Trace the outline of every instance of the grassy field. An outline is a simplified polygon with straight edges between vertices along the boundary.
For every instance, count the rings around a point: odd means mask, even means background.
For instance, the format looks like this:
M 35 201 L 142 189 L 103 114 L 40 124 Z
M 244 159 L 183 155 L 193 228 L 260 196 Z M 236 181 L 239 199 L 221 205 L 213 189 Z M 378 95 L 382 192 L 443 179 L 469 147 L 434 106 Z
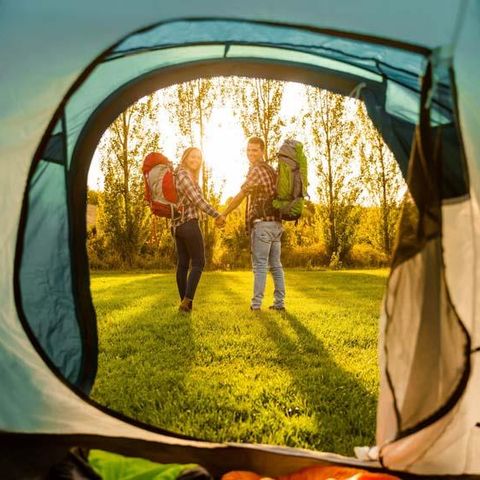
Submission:
M 100 351 L 98 376 L 92 395 L 97 401 L 130 416 L 167 429 L 210 440 L 267 443 L 351 454 L 355 445 L 373 444 L 378 383 L 376 346 L 378 313 L 387 273 L 386 269 L 367 271 L 287 271 L 287 313 L 249 312 L 252 272 L 208 272 L 202 277 L 192 315 L 177 314 L 177 294 L 173 273 L 133 274 L 93 273 L 91 285 L 98 318 Z M 265 306 L 270 305 L 272 288 L 269 282 Z

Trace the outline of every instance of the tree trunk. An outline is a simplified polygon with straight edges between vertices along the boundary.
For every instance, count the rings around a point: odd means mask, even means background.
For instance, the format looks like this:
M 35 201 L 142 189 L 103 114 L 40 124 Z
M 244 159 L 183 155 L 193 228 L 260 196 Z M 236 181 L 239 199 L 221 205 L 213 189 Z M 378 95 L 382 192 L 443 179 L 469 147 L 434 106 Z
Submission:
M 377 147 L 379 151 L 379 155 L 381 167 L 382 196 L 382 219 L 383 241 L 384 249 L 387 254 L 391 254 L 391 243 L 390 234 L 388 226 L 388 212 L 387 185 L 383 147 L 381 143 L 381 139 L 377 137 L 378 142 Z
M 333 179 L 332 160 L 330 140 L 329 133 L 329 107 L 327 104 L 326 111 L 327 118 L 326 120 L 325 129 L 326 147 L 328 171 L 328 206 L 329 218 L 330 240 L 330 256 L 337 252 L 338 249 L 336 232 L 335 223 L 334 194 L 333 189 Z
M 124 176 L 123 193 L 125 208 L 125 225 L 127 234 L 131 233 L 131 208 L 130 203 L 129 180 L 128 145 L 129 125 L 129 121 L 127 121 L 127 116 L 126 112 L 122 112 L 122 130 L 123 136 L 122 140 L 123 152 L 123 168 Z M 132 251 L 130 238 L 125 238 L 126 255 L 126 259 L 130 267 L 132 264 Z
M 199 91 L 197 96 L 198 102 L 199 119 L 200 139 L 200 148 L 203 155 L 203 142 L 204 132 L 203 117 L 202 100 L 200 94 L 200 85 L 199 87 Z M 204 198 L 208 201 L 208 171 L 207 166 L 204 159 L 202 167 L 202 190 Z M 204 215 L 203 224 L 203 228 L 205 240 L 207 240 L 206 244 L 208 244 L 209 226 L 209 219 L 207 215 Z

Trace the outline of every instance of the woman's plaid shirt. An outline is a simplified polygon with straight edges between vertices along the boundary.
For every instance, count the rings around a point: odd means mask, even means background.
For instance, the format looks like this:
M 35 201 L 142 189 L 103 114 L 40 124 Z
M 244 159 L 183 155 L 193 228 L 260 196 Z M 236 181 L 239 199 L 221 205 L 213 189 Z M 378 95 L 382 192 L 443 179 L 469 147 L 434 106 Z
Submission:
M 276 193 L 276 174 L 272 167 L 263 161 L 261 161 L 251 166 L 249 170 L 245 181 L 240 189 L 249 196 L 246 211 L 246 223 L 247 231 L 251 230 L 254 220 L 271 221 L 279 221 L 278 215 L 273 211 L 272 202 Z
M 176 227 L 192 219 L 199 219 L 202 215 L 202 211 L 214 218 L 218 217 L 221 214 L 213 208 L 203 197 L 200 187 L 196 181 L 194 181 L 186 169 L 181 167 L 177 169 L 176 176 L 176 188 L 178 197 L 179 213 L 173 220 L 173 226 Z

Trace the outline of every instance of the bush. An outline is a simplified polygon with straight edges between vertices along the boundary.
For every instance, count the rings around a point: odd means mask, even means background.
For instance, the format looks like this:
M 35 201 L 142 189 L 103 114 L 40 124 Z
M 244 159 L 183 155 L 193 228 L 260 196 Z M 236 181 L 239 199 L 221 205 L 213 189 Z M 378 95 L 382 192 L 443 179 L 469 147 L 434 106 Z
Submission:
M 364 243 L 354 245 L 351 250 L 346 259 L 346 263 L 351 267 L 358 267 L 362 268 L 371 267 L 382 267 L 389 266 L 390 262 L 390 256 L 369 244 Z
M 329 265 L 324 245 L 320 244 L 314 244 L 316 245 L 287 247 L 285 244 L 282 253 L 282 264 L 286 267 L 296 267 L 311 268 Z
M 205 265 L 207 269 L 220 270 L 243 269 L 249 269 L 251 266 L 251 260 L 250 247 L 242 249 L 235 249 L 223 247 L 221 248 L 215 249 L 213 258 L 210 265 L 209 264 Z

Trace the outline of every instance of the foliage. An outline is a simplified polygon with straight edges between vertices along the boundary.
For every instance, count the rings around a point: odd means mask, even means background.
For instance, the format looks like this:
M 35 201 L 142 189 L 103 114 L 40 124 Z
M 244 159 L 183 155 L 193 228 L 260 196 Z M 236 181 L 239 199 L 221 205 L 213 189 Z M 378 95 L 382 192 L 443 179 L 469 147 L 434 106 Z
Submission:
M 288 313 L 283 315 L 265 310 L 258 314 L 248 311 L 252 282 L 252 272 L 205 273 L 199 285 L 192 315 L 187 317 L 177 314 L 177 295 L 174 274 L 93 274 L 91 282 L 99 329 L 99 369 L 92 396 L 98 402 L 132 417 L 168 430 L 214 441 L 269 443 L 352 455 L 354 445 L 374 445 L 375 414 L 378 391 L 377 341 L 379 305 L 382 297 L 387 271 L 338 272 L 324 271 L 286 271 Z M 268 279 L 266 305 L 270 302 L 273 288 Z
M 90 205 L 98 206 L 101 199 L 103 195 L 102 191 L 95 190 L 88 188 L 87 191 L 87 203 Z
M 235 96 L 238 100 L 238 106 L 235 110 L 240 122 L 246 138 L 253 136 L 259 136 L 265 141 L 265 157 L 267 161 L 272 162 L 276 159 L 276 153 L 279 147 L 282 134 L 282 129 L 285 125 L 280 116 L 280 112 L 283 94 L 283 83 L 278 81 L 253 78 L 239 78 L 235 84 L 234 91 Z
M 128 266 L 133 266 L 135 259 L 148 236 L 148 224 L 150 220 L 150 215 L 144 201 L 144 188 L 141 167 L 142 161 L 146 153 L 158 149 L 159 141 L 159 133 L 151 127 L 155 120 L 157 109 L 155 102 L 155 97 L 151 95 L 142 99 L 125 110 L 112 124 L 103 136 L 99 146 L 102 158 L 101 169 L 104 176 L 104 190 L 100 205 L 99 226 L 104 233 L 107 246 L 110 250 L 120 257 L 122 263 Z
M 206 123 L 210 118 L 214 107 L 222 97 L 220 93 L 222 85 L 218 80 L 208 79 L 196 79 L 189 82 L 178 84 L 169 88 L 166 95 L 167 101 L 167 107 L 173 113 L 171 117 L 177 125 L 180 135 L 177 145 L 179 158 L 186 147 L 196 146 L 203 151 L 203 145 Z M 201 179 L 202 192 L 206 200 L 214 206 L 218 205 L 221 197 L 221 188 L 216 188 L 210 178 L 210 169 L 204 158 Z M 211 260 L 217 235 L 211 218 L 204 214 L 201 224 L 205 243 L 205 253 L 207 261 Z
M 399 216 L 401 195 L 406 191 L 406 186 L 394 156 L 385 143 L 380 133 L 369 118 L 364 104 L 360 102 L 357 107 L 357 114 L 361 133 L 360 158 L 362 185 L 375 205 L 380 205 L 379 217 L 376 221 L 377 229 L 374 236 L 376 246 L 382 249 L 386 254 L 391 254 Z
M 309 110 L 304 117 L 305 125 L 310 134 L 310 150 L 316 160 L 319 179 L 318 193 L 320 200 L 320 214 L 322 221 L 324 240 L 327 253 L 336 269 L 348 254 L 354 242 L 355 230 L 359 220 L 358 210 L 356 206 L 360 191 L 359 183 L 351 168 L 358 138 L 353 119 L 347 115 L 345 98 L 327 91 L 307 86 L 307 95 Z
M 155 269 L 172 269 L 175 265 L 175 250 L 168 223 L 151 215 L 143 200 L 144 190 L 140 167 L 143 156 L 151 150 L 163 150 L 158 131 L 158 121 L 160 109 L 167 109 L 177 130 L 176 147 L 179 154 L 190 145 L 202 146 L 205 127 L 215 109 L 230 102 L 246 137 L 256 133 L 266 140 L 268 158 L 273 158 L 281 136 L 301 130 L 306 153 L 316 172 L 308 172 L 318 194 L 313 201 L 306 200 L 303 216 L 298 223 L 284 222 L 284 234 L 282 244 L 282 261 L 285 266 L 308 268 L 328 267 L 332 269 L 355 266 L 364 267 L 388 264 L 391 255 L 402 194 L 405 187 L 395 160 L 370 120 L 363 104 L 313 87 L 304 87 L 305 104 L 289 119 L 283 117 L 281 105 L 284 97 L 284 83 L 248 78 L 222 79 L 196 80 L 166 88 L 163 94 L 143 98 L 120 115 L 102 137 L 99 147 L 105 191 L 88 190 L 88 202 L 97 208 L 90 208 L 89 227 L 96 220 L 94 227 L 89 230 L 87 247 L 92 269 L 136 268 Z M 249 236 L 245 232 L 244 205 L 229 216 L 226 227 L 222 230 L 215 228 L 213 220 L 206 216 L 202 223 L 208 269 L 226 269 L 251 268 Z M 221 211 L 222 184 L 213 185 L 207 165 L 201 179 L 203 192 L 208 202 Z
M 380 267 L 386 267 L 390 265 L 390 257 L 384 252 L 374 247 L 368 243 L 357 243 L 352 247 L 346 260 L 347 265 L 363 268 Z

